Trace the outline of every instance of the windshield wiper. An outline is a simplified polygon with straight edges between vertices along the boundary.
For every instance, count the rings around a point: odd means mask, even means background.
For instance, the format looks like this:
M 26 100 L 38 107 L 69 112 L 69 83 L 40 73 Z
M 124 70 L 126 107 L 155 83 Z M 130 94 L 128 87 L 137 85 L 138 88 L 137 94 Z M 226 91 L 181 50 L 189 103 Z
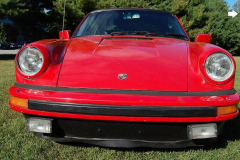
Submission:
M 135 32 L 129 31 L 125 31 L 121 32 L 113 32 L 112 31 L 111 36 L 120 35 L 127 35 L 125 34 L 134 35 L 140 35 L 148 37 L 149 36 L 164 36 L 159 34 L 160 33 L 151 33 L 147 31 L 133 31 Z M 132 32 L 131 34 L 129 33 Z
M 135 31 L 131 34 L 134 35 L 144 35 L 144 36 L 150 32 L 147 31 Z
M 175 33 L 171 33 L 163 35 L 166 37 L 170 36 L 182 38 L 187 39 L 187 36 L 181 34 Z
M 144 36 L 148 37 L 149 36 L 157 36 L 157 37 L 162 35 L 158 34 L 160 33 L 148 33 Z
M 142 35 L 147 37 L 150 36 L 162 36 L 158 33 L 151 33 L 147 31 L 136 31 L 131 34 L 133 35 Z
M 112 31 L 111 36 L 118 35 L 125 35 L 125 32 L 113 32 Z

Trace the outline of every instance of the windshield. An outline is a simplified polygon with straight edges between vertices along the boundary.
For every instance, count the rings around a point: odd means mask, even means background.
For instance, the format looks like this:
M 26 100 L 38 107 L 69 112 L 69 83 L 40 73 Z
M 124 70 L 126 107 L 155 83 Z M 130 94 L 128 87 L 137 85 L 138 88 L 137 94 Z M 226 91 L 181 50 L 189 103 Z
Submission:
M 188 39 L 181 26 L 177 20 L 172 14 L 165 12 L 154 11 L 146 10 L 109 10 L 107 11 L 93 12 L 88 16 L 77 30 L 74 37 L 94 35 L 132 35 L 155 36 L 163 36 L 188 40 Z

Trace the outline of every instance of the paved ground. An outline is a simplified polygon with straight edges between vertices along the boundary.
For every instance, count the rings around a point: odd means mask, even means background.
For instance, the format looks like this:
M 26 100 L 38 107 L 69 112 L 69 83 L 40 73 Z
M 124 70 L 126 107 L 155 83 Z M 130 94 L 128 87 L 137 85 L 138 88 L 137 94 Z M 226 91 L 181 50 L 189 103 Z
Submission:
M 0 55 L 12 55 L 17 54 L 17 53 L 19 49 L 11 50 L 4 50 L 0 49 Z

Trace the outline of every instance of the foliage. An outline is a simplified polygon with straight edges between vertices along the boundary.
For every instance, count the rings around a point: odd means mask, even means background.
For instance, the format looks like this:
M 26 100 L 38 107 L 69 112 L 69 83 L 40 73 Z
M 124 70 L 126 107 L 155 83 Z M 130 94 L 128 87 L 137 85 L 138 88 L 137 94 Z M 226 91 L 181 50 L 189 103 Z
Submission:
M 53 19 L 54 18 L 50 15 L 45 13 L 44 9 L 52 9 L 53 5 L 51 1 L 45 0 L 22 0 L 21 5 L 22 7 L 20 8 L 26 11 L 24 12 L 19 13 L 17 16 L 12 16 L 10 17 L 11 19 L 15 24 L 17 26 L 24 32 L 28 33 L 29 36 L 31 41 L 35 41 L 35 40 L 47 38 L 47 37 L 44 36 L 48 33 L 45 32 L 48 31 L 47 26 L 48 28 L 48 24 L 52 23 Z
M 0 26 L 0 41 L 5 42 L 6 40 L 6 34 L 3 23 L 1 23 Z
M 75 29 L 79 23 L 84 17 L 87 13 L 91 12 L 91 11 L 96 9 L 96 1 L 94 0 L 67 0 L 66 3 L 66 9 L 65 16 L 66 16 L 65 20 L 66 24 L 65 28 L 72 30 L 76 30 Z M 64 0 L 55 0 L 57 1 L 53 1 L 54 9 L 55 10 L 61 14 L 63 14 L 64 10 Z
M 17 26 L 17 30 L 23 32 L 27 33 L 26 40 L 34 41 L 39 39 L 48 38 L 46 35 L 47 35 L 46 31 L 54 25 L 51 24 L 55 17 L 54 12 L 48 12 L 52 14 L 49 14 L 45 13 L 45 9 L 51 11 L 53 7 L 52 1 L 46 0 L 5 0 L 0 2 L 0 18 L 3 19 L 8 19 L 14 22 L 14 26 Z
M 150 3 L 148 1 L 144 0 L 101 0 L 97 2 L 97 7 L 98 9 L 109 8 L 128 7 L 132 7 L 143 8 L 148 8 Z
M 0 3 L 0 18 L 4 18 L 8 16 L 16 16 L 20 13 L 22 13 L 26 11 L 28 9 L 23 9 L 24 5 L 25 4 L 20 1 L 22 0 L 1 0 Z
M 228 8 L 227 3 L 222 0 L 209 1 L 207 0 L 198 0 L 196 1 L 190 1 L 187 7 L 180 12 L 181 13 L 179 17 L 190 37 L 190 38 L 194 38 L 198 33 L 204 33 L 212 35 L 212 39 L 211 43 L 218 45 L 236 55 L 236 51 L 240 48 L 240 30 L 239 17 L 232 18 L 227 16 Z M 179 15 L 179 10 L 176 11 L 172 10 L 175 14 Z
M 240 12 L 240 0 L 236 1 L 238 2 L 234 2 L 236 3 L 232 6 L 234 10 L 238 12 L 239 14 Z

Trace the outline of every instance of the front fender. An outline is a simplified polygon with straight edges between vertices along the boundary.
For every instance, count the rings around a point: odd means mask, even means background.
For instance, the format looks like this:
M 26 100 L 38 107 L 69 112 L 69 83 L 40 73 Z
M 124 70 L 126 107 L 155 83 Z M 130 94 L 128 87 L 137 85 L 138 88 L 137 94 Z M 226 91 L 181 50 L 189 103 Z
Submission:
M 55 86 L 57 85 L 58 77 L 63 59 L 65 54 L 65 51 L 68 45 L 69 41 L 70 40 L 54 39 L 50 39 L 48 40 L 43 40 L 31 43 L 27 45 L 20 49 L 16 56 L 15 62 L 16 82 L 20 83 L 36 85 L 51 86 Z M 42 52 L 45 52 L 43 56 L 48 56 L 49 60 L 49 64 L 47 68 L 42 74 L 35 78 L 24 78 L 18 71 L 18 69 L 16 65 L 16 61 L 19 53 L 26 47 L 34 47 L 38 49 Z
M 208 56 L 204 54 L 209 54 L 209 52 L 215 53 L 213 52 L 219 52 L 228 53 L 228 55 L 232 57 L 227 51 L 217 46 L 211 44 L 203 43 L 195 43 L 189 42 L 188 46 L 189 46 L 188 73 L 188 91 L 191 92 L 213 91 L 220 90 L 228 90 L 233 88 L 234 86 L 234 75 L 233 78 L 231 80 L 224 84 L 216 84 L 212 83 L 205 78 L 202 73 L 200 68 L 201 66 L 200 61 L 202 61 L 202 57 L 206 57 Z M 234 61 L 233 57 L 232 60 Z

